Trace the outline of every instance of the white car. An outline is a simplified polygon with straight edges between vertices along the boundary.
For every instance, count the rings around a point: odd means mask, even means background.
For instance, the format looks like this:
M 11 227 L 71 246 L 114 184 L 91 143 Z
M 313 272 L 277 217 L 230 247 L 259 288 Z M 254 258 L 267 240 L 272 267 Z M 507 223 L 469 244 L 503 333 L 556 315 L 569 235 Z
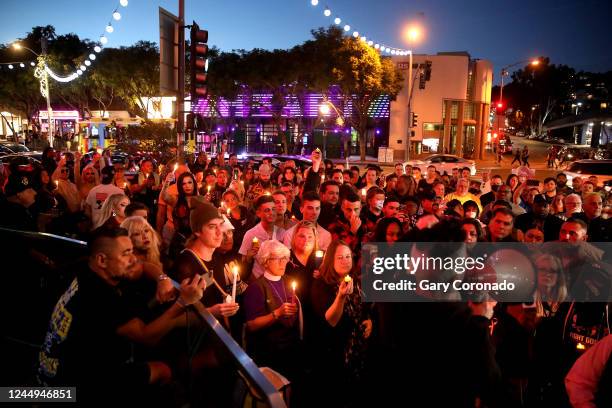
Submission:
M 566 170 L 562 171 L 567 175 L 567 185 L 571 187 L 572 185 L 572 179 L 576 177 L 581 177 L 585 181 L 590 176 L 597 176 L 599 185 L 604 184 L 612 179 L 612 159 L 601 160 L 585 159 L 584 160 L 580 160 L 570 163 Z
M 432 165 L 436 167 L 436 170 L 443 174 L 445 172 L 450 175 L 454 168 L 458 168 L 469 167 L 471 175 L 476 175 L 476 165 L 474 161 L 462 158 L 455 155 L 443 154 L 436 154 L 429 156 L 422 160 L 411 160 L 404 162 L 404 166 L 409 165 L 413 167 L 419 167 L 424 174 L 428 166 Z

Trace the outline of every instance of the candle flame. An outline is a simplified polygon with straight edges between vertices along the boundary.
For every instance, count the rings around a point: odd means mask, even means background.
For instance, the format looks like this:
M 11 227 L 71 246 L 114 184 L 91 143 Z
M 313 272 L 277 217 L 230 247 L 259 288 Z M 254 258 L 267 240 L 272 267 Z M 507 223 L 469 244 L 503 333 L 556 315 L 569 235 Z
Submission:
M 352 278 L 348 275 L 346 275 L 344 279 L 344 280 L 346 283 L 350 283 L 352 280 Z
M 207 192 L 210 193 L 211 187 L 209 184 L 207 187 Z
M 324 255 L 324 251 L 322 250 L 317 250 L 315 253 L 315 257 L 320 258 L 322 258 Z
M 367 190 L 364 188 L 362 188 L 361 192 L 364 197 L 367 193 Z
M 238 266 L 234 265 L 232 269 L 232 271 L 234 275 L 238 275 L 239 271 L 239 270 Z
M 295 292 L 297 286 L 297 282 L 296 281 L 292 281 L 291 286 L 294 292 Z
M 584 350 L 586 348 L 584 344 L 580 343 L 579 342 L 576 346 L 577 349 L 580 350 Z
M 257 244 L 259 241 L 257 237 L 254 237 L 252 241 L 253 244 Z

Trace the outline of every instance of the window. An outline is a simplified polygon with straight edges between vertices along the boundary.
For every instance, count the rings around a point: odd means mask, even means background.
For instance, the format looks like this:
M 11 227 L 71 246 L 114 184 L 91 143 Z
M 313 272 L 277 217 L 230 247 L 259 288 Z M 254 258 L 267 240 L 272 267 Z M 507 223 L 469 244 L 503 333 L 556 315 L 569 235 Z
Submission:
M 426 131 L 442 131 L 443 129 L 443 124 L 437 123 L 424 123 L 423 126 L 423 130 Z

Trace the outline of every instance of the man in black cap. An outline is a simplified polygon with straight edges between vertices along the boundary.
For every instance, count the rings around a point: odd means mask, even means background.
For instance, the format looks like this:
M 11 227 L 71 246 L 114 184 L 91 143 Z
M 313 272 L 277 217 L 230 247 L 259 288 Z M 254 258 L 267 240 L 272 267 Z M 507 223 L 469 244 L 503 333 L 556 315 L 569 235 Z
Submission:
M 533 211 L 528 213 L 522 214 L 516 217 L 515 222 L 515 227 L 526 233 L 528 229 L 536 227 L 544 231 L 544 241 L 552 241 L 558 238 L 560 229 L 563 222 L 559 217 L 550 214 L 550 206 L 548 200 L 542 193 L 534 197 L 533 206 Z
M 15 173 L 10 176 L 4 190 L 6 198 L 5 201 L 0 202 L 0 226 L 17 230 L 32 231 L 37 231 L 37 213 L 35 204 L 36 192 L 32 186 L 30 178 L 25 175 Z

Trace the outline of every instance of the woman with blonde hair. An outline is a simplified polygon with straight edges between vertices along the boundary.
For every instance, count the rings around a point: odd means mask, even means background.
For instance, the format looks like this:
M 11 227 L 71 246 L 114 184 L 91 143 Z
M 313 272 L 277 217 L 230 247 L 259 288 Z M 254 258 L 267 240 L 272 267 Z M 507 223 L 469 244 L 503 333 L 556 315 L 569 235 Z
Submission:
M 118 228 L 125 219 L 126 218 L 125 209 L 130 203 L 129 198 L 124 194 L 113 194 L 106 199 L 101 210 L 101 215 L 98 221 L 98 223 L 93 226 L 93 230 L 103 226 L 111 228 Z
M 568 289 L 564 272 L 563 271 L 562 261 L 557 257 L 550 254 L 542 254 L 535 259 L 535 263 L 537 274 L 537 287 L 535 297 L 536 311 L 539 318 L 554 316 L 558 312 L 560 305 L 568 298 Z
M 288 265 L 286 271 L 287 276 L 294 278 L 299 285 L 299 289 L 300 297 L 308 304 L 310 300 L 310 290 L 315 272 L 320 265 L 321 257 L 317 258 L 318 244 L 317 227 L 313 222 L 307 221 L 300 221 L 295 227 L 291 241 L 290 247 L 291 253 Z
M 157 233 L 145 218 L 138 216 L 132 216 L 125 219 L 120 226 L 128 231 L 129 236 L 132 242 L 135 256 L 142 261 L 150 262 L 161 266 L 160 251 L 161 240 Z

